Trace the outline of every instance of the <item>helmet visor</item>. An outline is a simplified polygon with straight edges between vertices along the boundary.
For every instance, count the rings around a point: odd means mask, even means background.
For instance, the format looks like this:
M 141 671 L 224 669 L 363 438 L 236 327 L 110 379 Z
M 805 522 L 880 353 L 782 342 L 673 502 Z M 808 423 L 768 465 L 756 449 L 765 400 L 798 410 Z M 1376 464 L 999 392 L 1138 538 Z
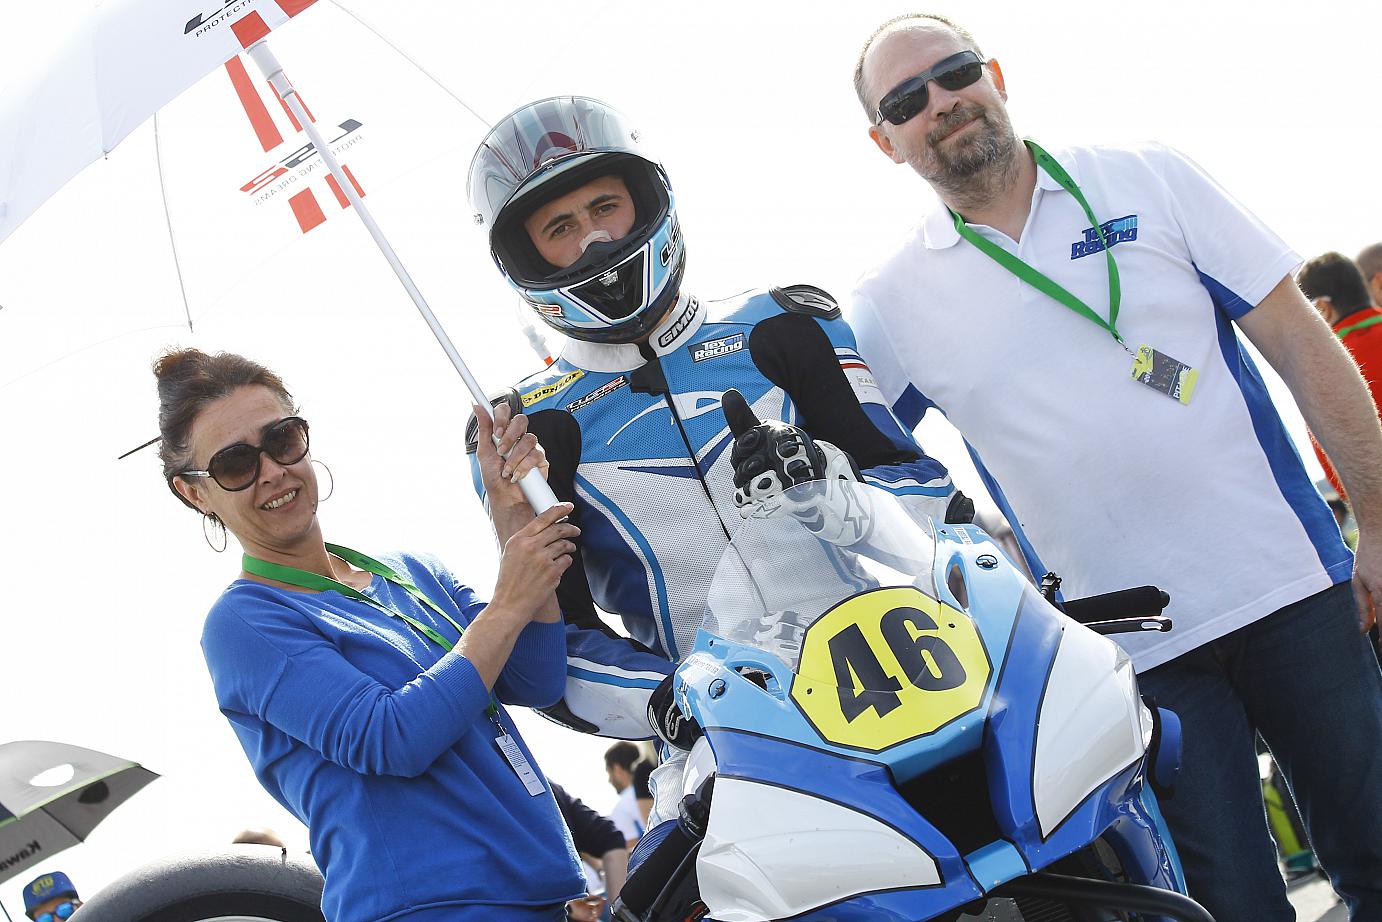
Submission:
M 469 200 L 478 222 L 493 227 L 497 213 L 517 196 L 587 159 L 584 155 L 614 152 L 636 153 L 637 134 L 622 114 L 591 98 L 566 96 L 546 99 L 521 108 L 499 122 L 479 146 L 471 162 L 468 180 Z

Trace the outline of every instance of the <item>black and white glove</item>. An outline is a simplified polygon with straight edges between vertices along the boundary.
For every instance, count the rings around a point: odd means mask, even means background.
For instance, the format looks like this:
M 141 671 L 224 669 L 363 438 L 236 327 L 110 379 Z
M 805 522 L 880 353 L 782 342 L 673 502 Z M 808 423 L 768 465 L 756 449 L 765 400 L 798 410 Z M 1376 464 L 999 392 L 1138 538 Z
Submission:
M 674 694 L 675 673 L 666 676 L 651 693 L 648 704 L 648 720 L 658 737 L 671 746 L 689 751 L 701 733 L 699 726 L 683 714 Z
M 730 458 L 734 473 L 735 501 L 744 519 L 754 514 L 773 514 L 782 508 L 796 518 L 813 534 L 840 547 L 854 544 L 866 534 L 869 519 L 858 491 L 848 486 L 863 479 L 852 457 L 831 443 L 815 439 L 800 428 L 778 421 L 759 421 L 738 391 L 731 389 L 722 396 L 722 405 L 735 439 Z M 813 484 L 810 489 L 790 489 L 803 484 Z

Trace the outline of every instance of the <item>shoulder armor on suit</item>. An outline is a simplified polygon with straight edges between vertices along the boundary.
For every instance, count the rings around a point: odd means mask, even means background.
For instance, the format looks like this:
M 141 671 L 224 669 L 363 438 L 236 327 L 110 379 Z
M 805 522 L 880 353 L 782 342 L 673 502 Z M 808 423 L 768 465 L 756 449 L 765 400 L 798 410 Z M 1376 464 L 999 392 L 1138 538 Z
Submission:
M 789 312 L 833 320 L 839 318 L 841 313 L 837 302 L 830 294 L 819 288 L 811 285 L 802 284 L 789 286 L 772 288 L 769 293 L 782 308 Z
M 511 418 L 523 412 L 523 407 L 517 390 L 512 388 L 490 396 L 492 406 L 497 407 L 507 403 L 511 412 Z M 472 412 L 468 420 L 465 431 L 465 449 L 467 454 L 474 454 L 478 447 L 478 423 Z

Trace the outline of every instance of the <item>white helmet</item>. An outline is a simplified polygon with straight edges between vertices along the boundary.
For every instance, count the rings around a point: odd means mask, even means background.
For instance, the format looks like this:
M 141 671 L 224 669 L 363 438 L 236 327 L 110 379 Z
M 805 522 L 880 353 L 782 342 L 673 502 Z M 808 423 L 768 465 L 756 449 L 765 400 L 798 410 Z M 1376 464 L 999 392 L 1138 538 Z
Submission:
M 569 337 L 598 342 L 629 343 L 644 337 L 675 303 L 686 263 L 670 184 L 660 164 L 635 150 L 639 137 L 619 112 L 592 98 L 567 96 L 536 101 L 506 116 L 488 134 L 473 156 L 468 175 L 469 198 L 477 223 L 488 225 L 492 255 L 504 276 L 547 324 Z M 616 241 L 591 243 L 577 262 L 561 269 L 541 258 L 523 223 L 538 207 L 599 177 L 613 174 L 623 178 L 635 205 L 635 223 L 629 234 Z

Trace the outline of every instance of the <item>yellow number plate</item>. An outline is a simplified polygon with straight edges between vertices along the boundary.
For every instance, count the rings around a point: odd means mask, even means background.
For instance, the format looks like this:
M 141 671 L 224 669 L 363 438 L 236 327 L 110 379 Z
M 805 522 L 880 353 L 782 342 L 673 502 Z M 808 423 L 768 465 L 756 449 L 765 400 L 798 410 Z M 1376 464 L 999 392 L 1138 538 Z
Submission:
M 817 620 L 805 634 L 799 671 L 790 694 L 823 739 L 836 744 L 876 752 L 935 731 L 978 706 L 992 670 L 989 658 L 971 618 L 909 586 L 871 590 L 846 600 Z

